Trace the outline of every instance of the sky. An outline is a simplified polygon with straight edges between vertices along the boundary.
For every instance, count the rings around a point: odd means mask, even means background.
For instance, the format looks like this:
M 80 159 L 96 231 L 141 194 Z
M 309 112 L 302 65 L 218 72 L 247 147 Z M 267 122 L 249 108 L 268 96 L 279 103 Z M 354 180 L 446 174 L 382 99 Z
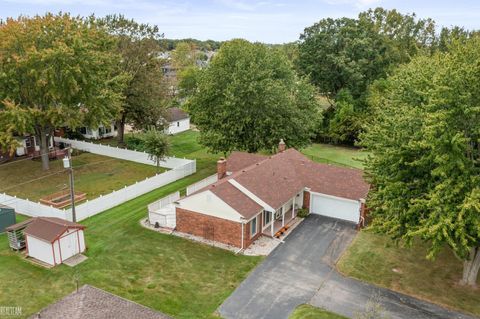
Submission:
M 189 38 L 221 40 L 228 40 L 234 38 L 242 38 L 252 41 L 259 41 L 267 43 L 284 43 L 297 40 L 304 29 L 323 18 L 355 17 L 362 11 L 380 6 L 389 9 L 396 9 L 404 13 L 416 13 L 419 18 L 433 18 L 439 26 L 448 26 L 456 25 L 471 29 L 480 29 L 480 0 L 459 0 L 455 1 L 439 0 L 278 0 L 151 0 L 0 0 L 0 18 L 14 17 L 61 11 L 83 16 L 93 14 L 97 16 L 104 16 L 108 14 L 119 13 L 141 22 L 158 25 L 165 38 L 172 38 L 176 39 Z

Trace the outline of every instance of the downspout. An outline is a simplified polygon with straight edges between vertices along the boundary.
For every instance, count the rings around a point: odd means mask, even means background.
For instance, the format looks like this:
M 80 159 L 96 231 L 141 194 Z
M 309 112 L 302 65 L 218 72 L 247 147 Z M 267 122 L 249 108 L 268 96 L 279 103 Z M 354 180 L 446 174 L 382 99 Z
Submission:
M 237 251 L 234 253 L 237 254 L 243 250 L 244 248 L 244 217 L 242 217 L 244 216 L 240 217 L 241 221 L 241 248 Z

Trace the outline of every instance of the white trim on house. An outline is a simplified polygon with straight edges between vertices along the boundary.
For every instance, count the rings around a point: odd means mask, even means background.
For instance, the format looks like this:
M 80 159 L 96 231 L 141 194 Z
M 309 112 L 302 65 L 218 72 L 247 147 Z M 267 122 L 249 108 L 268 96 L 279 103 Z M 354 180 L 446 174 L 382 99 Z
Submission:
M 177 201 L 177 207 L 183 209 L 199 213 L 232 221 L 237 222 L 242 222 L 242 215 L 240 214 L 233 208 L 209 190 L 186 197 Z
M 251 219 L 250 228 L 250 238 L 252 238 L 258 234 L 259 232 L 259 227 L 261 230 L 261 226 L 259 224 L 259 219 L 258 221 L 259 214 L 258 214 L 253 218 Z M 255 232 L 252 232 L 253 220 L 255 220 Z
M 360 198 L 359 200 L 355 200 L 341 197 L 331 195 L 323 194 L 325 193 L 320 193 L 309 190 L 310 193 L 315 195 L 319 195 L 325 197 L 327 197 L 333 199 L 347 201 L 354 203 L 358 203 L 360 202 Z
M 268 210 L 274 212 L 275 212 L 275 209 L 262 200 L 257 196 L 251 192 L 249 190 L 233 179 L 231 179 L 227 181 L 234 186 L 244 194 L 258 204 L 264 208 L 264 210 Z

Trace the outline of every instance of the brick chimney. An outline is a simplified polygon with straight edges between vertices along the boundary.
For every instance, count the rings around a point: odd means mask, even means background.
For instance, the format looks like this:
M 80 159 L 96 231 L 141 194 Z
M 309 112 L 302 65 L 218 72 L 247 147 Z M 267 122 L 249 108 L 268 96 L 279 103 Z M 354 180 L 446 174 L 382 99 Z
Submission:
M 227 170 L 227 161 L 226 159 L 222 157 L 217 162 L 217 173 L 218 179 L 220 179 L 226 176 Z
M 284 152 L 286 148 L 286 145 L 283 139 L 281 139 L 278 146 L 278 150 L 279 154 L 280 152 Z

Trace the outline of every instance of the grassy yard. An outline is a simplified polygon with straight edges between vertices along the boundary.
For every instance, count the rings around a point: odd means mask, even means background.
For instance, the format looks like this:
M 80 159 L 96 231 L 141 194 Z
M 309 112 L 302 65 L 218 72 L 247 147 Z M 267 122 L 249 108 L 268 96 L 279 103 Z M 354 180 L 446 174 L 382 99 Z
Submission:
M 444 249 L 438 256 L 435 261 L 426 260 L 426 245 L 420 242 L 411 248 L 397 247 L 387 237 L 363 231 L 358 234 L 353 243 L 339 262 L 338 267 L 342 273 L 377 285 L 385 287 L 452 308 L 480 316 L 480 295 L 479 290 L 464 287 L 457 285 L 462 273 L 462 263 L 453 255 L 449 249 Z
M 73 269 L 63 265 L 49 270 L 31 264 L 23 259 L 21 255 L 9 250 L 6 235 L 0 235 L 0 281 L 2 285 L 2 292 L 0 296 L 0 305 L 22 306 L 25 317 L 73 291 L 77 280 L 80 285 L 87 283 L 168 314 L 178 318 L 215 318 L 214 312 L 223 301 L 263 258 L 257 257 L 236 256 L 232 253 L 172 236 L 164 235 L 142 228 L 138 221 L 146 216 L 146 206 L 153 201 L 185 187 L 215 172 L 215 164 L 218 154 L 209 154 L 197 142 L 198 133 L 191 131 L 170 137 L 172 145 L 172 155 L 197 159 L 197 173 L 193 175 L 144 195 L 82 222 L 87 226 L 86 235 L 89 259 Z M 84 154 L 73 161 L 77 166 L 77 189 L 81 190 L 80 163 L 89 163 L 96 155 Z M 91 178 L 86 184 L 94 186 L 101 184 L 103 189 L 110 174 L 104 174 L 97 179 Z M 3 176 L 19 183 L 23 170 L 10 171 L 10 167 Z M 123 166 L 112 172 L 115 176 L 130 173 L 129 162 L 124 161 Z M 60 174 L 62 181 L 42 183 L 42 188 L 46 189 L 67 182 L 65 175 Z M 41 165 L 37 162 L 23 161 L 32 165 Z M 103 166 L 112 169 L 113 162 Z M 155 168 L 146 166 L 147 170 Z M 53 164 L 60 165 L 60 161 Z
M 0 296 L 0 305 L 14 305 L 23 307 L 24 316 L 31 314 L 74 290 L 76 277 L 81 285 L 87 283 L 147 306 L 180 318 L 212 318 L 215 310 L 262 258 L 237 256 L 232 253 L 172 236 L 165 235 L 142 228 L 139 224 L 139 220 L 146 216 L 146 205 L 159 198 L 169 194 L 213 173 L 210 169 L 202 168 L 199 173 L 166 186 L 82 222 L 87 226 L 86 235 L 89 259 L 73 269 L 63 265 L 50 270 L 33 265 L 22 259 L 21 255 L 9 250 L 6 235 L 0 235 L 0 281 L 2 285 L 2 292 Z
M 308 157 L 312 160 L 318 162 L 325 163 L 342 166 L 352 167 L 362 169 L 363 165 L 362 161 L 367 157 L 367 153 L 357 150 L 359 149 L 331 145 L 325 144 L 312 144 L 312 145 L 302 150 L 302 153 Z
M 308 305 L 299 305 L 289 317 L 289 319 L 347 319 L 346 317 L 318 308 Z
M 153 166 L 103 156 L 89 153 L 83 153 L 73 157 L 73 166 L 75 170 L 75 184 L 76 190 L 87 194 L 87 198 L 91 199 L 118 189 L 136 182 L 155 175 L 157 169 Z M 63 164 L 61 160 L 55 160 L 50 162 L 51 169 L 47 172 L 43 171 L 41 167 L 41 162 L 36 160 L 22 160 L 17 162 L 12 162 L 5 165 L 0 165 L 0 192 L 6 192 L 7 194 L 14 195 L 36 201 L 45 196 L 68 188 L 68 175 L 63 168 Z M 42 179 L 41 177 L 51 174 L 55 174 Z M 162 168 L 160 172 L 165 171 Z

